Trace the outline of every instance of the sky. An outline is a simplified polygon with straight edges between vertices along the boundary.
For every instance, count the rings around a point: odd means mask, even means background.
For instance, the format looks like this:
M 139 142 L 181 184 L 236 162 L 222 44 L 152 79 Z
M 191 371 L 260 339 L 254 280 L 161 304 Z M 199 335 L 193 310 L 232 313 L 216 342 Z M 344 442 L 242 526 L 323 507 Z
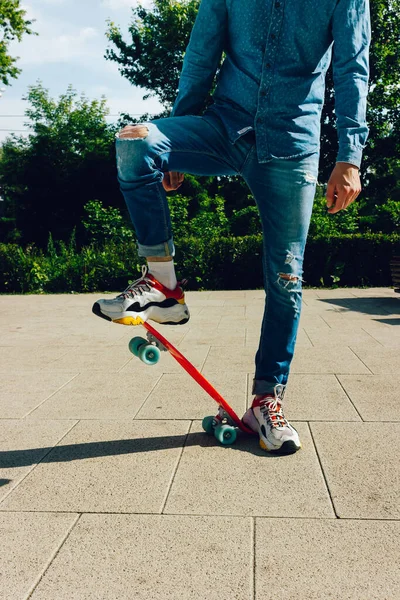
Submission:
M 143 101 L 146 90 L 133 87 L 118 71 L 117 64 L 105 60 L 104 55 L 109 43 L 105 35 L 108 19 L 120 26 L 128 42 L 127 29 L 131 21 L 132 8 L 138 4 L 137 0 L 28 0 L 20 4 L 27 13 L 27 18 L 36 20 L 31 27 L 39 36 L 24 36 L 21 43 L 13 42 L 10 46 L 11 55 L 19 58 L 17 65 L 22 71 L 17 80 L 12 79 L 0 98 L 0 143 L 11 133 L 3 130 L 12 130 L 18 133 L 22 130 L 27 130 L 24 113 L 28 105 L 22 98 L 26 95 L 29 85 L 34 85 L 40 80 L 44 87 L 48 89 L 51 97 L 56 98 L 66 91 L 70 83 L 79 94 L 84 93 L 89 99 L 99 99 L 102 95 L 106 96 L 111 115 L 117 115 L 121 112 L 127 112 L 131 114 L 148 112 L 152 114 L 158 112 L 162 105 L 154 98 Z M 141 4 L 146 7 L 151 7 L 151 0 L 141 0 Z M 108 120 L 113 121 L 119 118 L 110 116 Z

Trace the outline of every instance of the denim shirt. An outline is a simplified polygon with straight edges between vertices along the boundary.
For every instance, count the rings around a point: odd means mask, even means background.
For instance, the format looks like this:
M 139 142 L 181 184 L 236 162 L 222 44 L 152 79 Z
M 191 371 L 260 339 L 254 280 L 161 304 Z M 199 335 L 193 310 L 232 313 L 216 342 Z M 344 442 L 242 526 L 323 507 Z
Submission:
M 229 139 L 232 144 L 249 130 L 255 130 L 258 161 L 263 163 L 274 157 L 281 158 L 299 157 L 320 150 L 321 113 L 324 101 L 325 75 L 331 61 L 333 66 L 336 117 L 339 142 L 337 161 L 360 165 L 369 130 L 366 121 L 366 110 L 369 70 L 369 49 L 371 34 L 369 0 L 202 0 L 195 21 L 184 57 L 178 93 L 170 116 L 197 115 L 203 108 L 223 53 L 225 57 L 218 74 L 212 105 L 208 110 L 217 113 L 222 120 Z

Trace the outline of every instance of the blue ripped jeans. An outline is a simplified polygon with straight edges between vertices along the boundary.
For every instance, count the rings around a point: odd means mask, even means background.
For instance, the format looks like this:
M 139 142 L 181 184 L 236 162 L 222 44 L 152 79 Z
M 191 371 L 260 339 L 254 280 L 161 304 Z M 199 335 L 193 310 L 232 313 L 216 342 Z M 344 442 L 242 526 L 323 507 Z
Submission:
M 273 158 L 265 163 L 258 163 L 254 135 L 246 133 L 233 145 L 229 140 L 217 115 L 206 112 L 204 116 L 186 116 L 155 119 L 142 124 L 146 127 L 145 136 L 126 139 L 116 138 L 118 179 L 136 232 L 140 257 L 175 255 L 167 197 L 162 185 L 163 173 L 172 171 L 200 175 L 242 175 L 257 203 L 263 227 L 263 263 L 266 298 L 259 347 L 257 352 L 253 394 L 265 394 L 273 390 L 277 384 L 286 385 L 293 356 L 301 311 L 303 258 L 317 183 L 319 152 L 299 158 Z

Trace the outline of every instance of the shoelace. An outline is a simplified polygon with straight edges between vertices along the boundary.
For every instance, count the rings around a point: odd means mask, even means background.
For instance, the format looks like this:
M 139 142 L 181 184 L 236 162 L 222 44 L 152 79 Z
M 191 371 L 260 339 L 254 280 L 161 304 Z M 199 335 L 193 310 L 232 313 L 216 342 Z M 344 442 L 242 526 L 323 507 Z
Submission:
M 288 423 L 283 414 L 282 410 L 282 406 L 278 399 L 276 398 L 273 400 L 267 398 L 260 402 L 260 410 L 263 416 L 266 420 L 268 425 L 275 427 L 283 427 L 289 424 Z
M 142 295 L 143 293 L 152 289 L 153 285 L 152 281 L 146 277 L 148 269 L 144 264 L 142 267 L 142 277 L 131 283 L 122 293 L 118 295 L 118 298 L 123 298 L 125 299 L 130 297 L 132 298 L 136 295 Z

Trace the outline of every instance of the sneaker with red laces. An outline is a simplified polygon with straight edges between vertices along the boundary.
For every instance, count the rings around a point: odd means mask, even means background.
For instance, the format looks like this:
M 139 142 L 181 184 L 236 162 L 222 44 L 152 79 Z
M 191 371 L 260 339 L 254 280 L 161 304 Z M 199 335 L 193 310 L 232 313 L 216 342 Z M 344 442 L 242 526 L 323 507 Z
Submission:
M 111 322 L 127 325 L 139 325 L 149 320 L 162 324 L 177 325 L 187 323 L 190 317 L 188 308 L 185 303 L 185 297 L 183 289 L 178 284 L 174 290 L 168 289 L 155 279 L 148 271 L 147 267 L 143 266 L 141 277 L 128 286 L 126 290 L 113 299 L 101 299 L 95 302 L 92 309 L 93 313 Z
M 254 431 L 259 433 L 260 439 L 260 447 L 264 450 L 278 454 L 285 455 L 294 453 L 301 448 L 301 445 L 297 431 L 290 424 L 284 416 L 281 403 L 284 393 L 284 387 L 279 383 L 275 388 L 273 392 L 267 394 L 260 398 L 255 398 L 252 404 L 252 407 L 247 410 L 242 419 L 243 423 Z

